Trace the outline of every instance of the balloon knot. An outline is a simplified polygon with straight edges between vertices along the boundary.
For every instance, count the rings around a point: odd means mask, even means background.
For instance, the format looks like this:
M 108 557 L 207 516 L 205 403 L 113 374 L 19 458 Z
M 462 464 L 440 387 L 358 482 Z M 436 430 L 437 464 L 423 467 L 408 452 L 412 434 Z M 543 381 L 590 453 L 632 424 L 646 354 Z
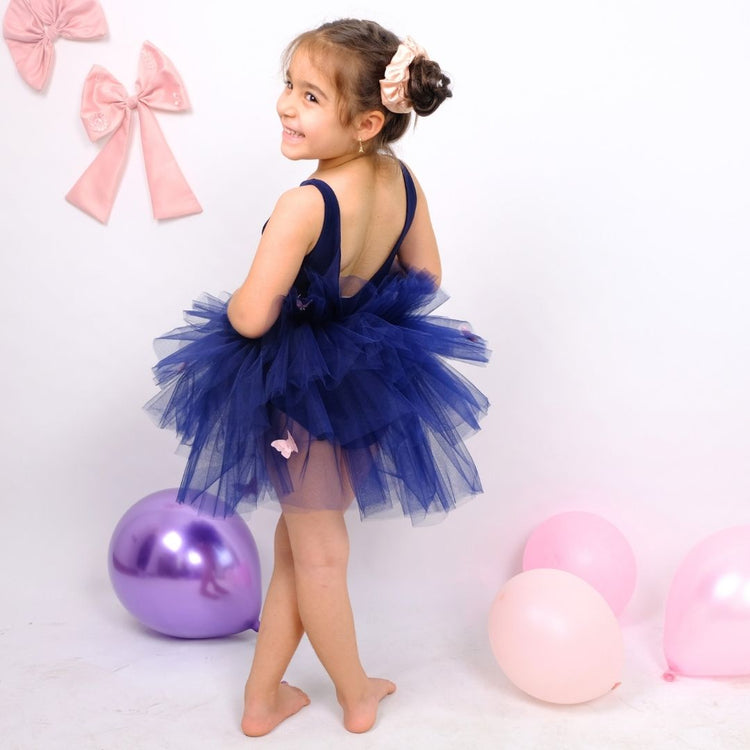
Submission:
M 675 680 L 675 674 L 670 671 L 666 671 L 662 676 L 663 680 L 667 682 L 674 682 Z

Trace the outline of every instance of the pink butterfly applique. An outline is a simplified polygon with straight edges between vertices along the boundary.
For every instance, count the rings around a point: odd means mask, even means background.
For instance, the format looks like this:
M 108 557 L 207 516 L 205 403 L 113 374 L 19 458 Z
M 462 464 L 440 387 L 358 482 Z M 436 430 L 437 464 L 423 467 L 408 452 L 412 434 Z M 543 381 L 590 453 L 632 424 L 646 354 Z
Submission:
M 285 459 L 289 459 L 292 453 L 298 453 L 298 448 L 294 440 L 289 431 L 287 431 L 287 438 L 272 441 L 271 446 L 282 454 Z

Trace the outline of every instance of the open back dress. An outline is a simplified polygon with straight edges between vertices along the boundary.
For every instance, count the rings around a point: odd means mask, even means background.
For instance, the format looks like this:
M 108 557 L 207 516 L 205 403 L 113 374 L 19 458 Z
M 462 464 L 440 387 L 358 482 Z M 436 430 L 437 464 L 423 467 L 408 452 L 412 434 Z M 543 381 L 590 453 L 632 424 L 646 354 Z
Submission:
M 402 164 L 407 215 L 401 234 L 386 261 L 369 280 L 341 280 L 341 231 L 339 203 L 329 184 L 319 180 L 304 181 L 321 191 L 325 207 L 323 228 L 313 249 L 308 253 L 272 327 L 260 338 L 246 338 L 234 330 L 227 316 L 228 297 L 202 296 L 184 316 L 187 324 L 168 333 L 154 342 L 160 359 L 153 370 L 160 391 L 146 406 L 160 426 L 174 429 L 189 453 L 177 499 L 197 505 L 202 512 L 225 515 L 269 500 L 281 505 L 285 512 L 346 509 L 355 498 L 362 518 L 395 511 L 417 524 L 452 510 L 461 499 L 483 491 L 477 470 L 463 440 L 476 430 L 489 405 L 487 398 L 446 360 L 483 363 L 490 357 L 485 343 L 466 323 L 432 314 L 446 298 L 429 274 L 402 268 L 396 257 L 415 215 L 417 196 L 409 170 Z

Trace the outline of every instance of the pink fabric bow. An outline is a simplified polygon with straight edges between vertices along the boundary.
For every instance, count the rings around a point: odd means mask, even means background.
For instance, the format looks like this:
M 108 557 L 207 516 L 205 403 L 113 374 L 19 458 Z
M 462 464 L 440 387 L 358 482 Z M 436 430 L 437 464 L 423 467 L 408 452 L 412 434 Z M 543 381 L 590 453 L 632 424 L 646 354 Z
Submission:
M 404 114 L 412 111 L 412 105 L 407 93 L 407 86 L 410 76 L 409 67 L 416 57 L 427 57 L 426 51 L 408 36 L 398 47 L 390 63 L 386 68 L 384 78 L 380 82 L 382 104 L 389 110 L 395 113 Z
M 48 80 L 54 55 L 54 42 L 60 36 L 73 40 L 86 40 L 100 38 L 109 33 L 102 9 L 97 0 L 11 0 L 4 17 L 3 34 L 19 73 L 26 82 L 36 90 L 41 90 Z
M 190 106 L 182 80 L 170 60 L 150 42 L 144 42 L 140 56 L 135 95 L 129 96 L 125 88 L 105 68 L 94 66 L 85 80 L 81 110 L 82 121 L 91 140 L 95 141 L 111 134 L 111 138 L 66 196 L 67 200 L 104 224 L 108 221 L 126 162 L 132 111 L 139 112 L 142 147 L 154 218 L 165 219 L 200 213 L 202 209 L 186 181 L 151 110 L 186 111 Z

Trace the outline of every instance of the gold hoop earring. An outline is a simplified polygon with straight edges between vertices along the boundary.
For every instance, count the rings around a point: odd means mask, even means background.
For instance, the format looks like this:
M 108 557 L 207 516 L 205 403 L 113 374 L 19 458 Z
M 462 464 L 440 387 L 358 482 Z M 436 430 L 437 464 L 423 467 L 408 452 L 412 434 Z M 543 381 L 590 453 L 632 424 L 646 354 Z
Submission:
M 364 150 L 363 144 L 361 139 L 358 139 L 359 144 L 359 148 L 358 153 L 363 154 L 365 153 L 365 148 Z

